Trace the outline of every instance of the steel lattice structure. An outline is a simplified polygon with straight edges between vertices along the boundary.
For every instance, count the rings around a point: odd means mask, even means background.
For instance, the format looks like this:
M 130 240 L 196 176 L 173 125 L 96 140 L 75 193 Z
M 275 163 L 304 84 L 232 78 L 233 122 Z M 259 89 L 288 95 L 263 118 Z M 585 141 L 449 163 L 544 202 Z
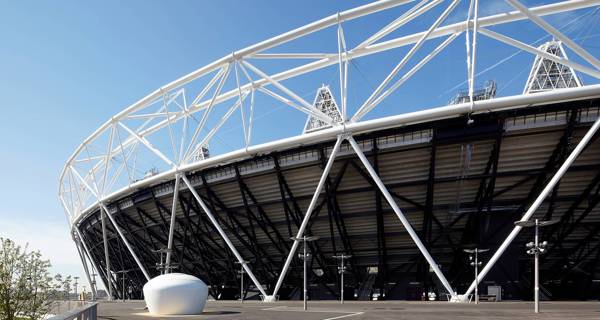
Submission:
M 410 266 L 454 300 L 464 300 L 485 277 L 522 230 L 515 226 L 507 236 L 492 235 L 502 239 L 478 277 L 464 292 L 456 293 L 459 261 L 443 262 L 441 268 L 436 258 L 454 254 L 434 245 L 442 237 L 452 243 L 452 226 L 465 217 L 457 207 L 464 206 L 469 213 L 509 211 L 515 219 L 528 220 L 548 202 L 566 205 L 557 239 L 562 241 L 575 230 L 572 219 L 584 219 L 594 207 L 598 197 L 597 177 L 580 188 L 581 197 L 558 195 L 558 183 L 580 154 L 595 149 L 589 144 L 600 125 L 597 109 L 600 85 L 594 84 L 579 87 L 474 101 L 476 60 L 486 49 L 477 41 L 482 35 L 600 80 L 600 61 L 541 17 L 600 5 L 596 0 L 572 0 L 530 8 L 515 0 L 505 0 L 515 11 L 480 17 L 477 0 L 471 0 L 467 20 L 443 25 L 461 1 L 425 0 L 383 0 L 341 12 L 230 54 L 156 90 L 108 120 L 76 149 L 60 174 L 59 196 L 70 223 L 71 232 L 89 277 L 88 260 L 112 292 L 115 270 L 130 271 L 135 290 L 159 271 L 151 269 L 160 259 L 151 249 L 166 248 L 166 266 L 177 263 L 185 272 L 202 274 L 212 286 L 212 295 L 222 294 L 233 260 L 241 263 L 253 286 L 267 301 L 276 299 L 293 262 L 298 242 L 288 245 L 284 231 L 298 238 L 307 232 L 316 233 L 315 218 L 323 208 L 328 212 L 332 243 L 336 238 L 351 256 L 357 287 L 389 280 L 388 259 L 393 260 L 385 243 L 395 236 L 408 238 L 413 248 Z M 469 102 L 368 120 L 363 119 L 423 67 L 460 37 L 465 35 Z M 374 193 L 377 262 L 369 262 L 383 270 L 376 278 L 360 273 L 360 256 L 344 221 L 336 195 L 347 167 L 353 167 L 364 179 L 362 188 Z M 500 145 L 523 118 L 528 130 L 548 121 L 548 113 L 554 114 L 554 128 L 532 148 L 551 140 L 556 147 L 536 174 L 502 170 Z M 323 124 L 324 128 L 265 143 L 253 144 L 255 103 L 258 94 L 297 111 L 299 121 Z M 409 180 L 392 184 L 393 177 L 381 173 L 377 158 L 389 156 L 383 150 L 391 146 L 427 150 L 422 204 L 396 189 L 410 184 Z M 370 94 L 359 105 L 348 105 L 349 82 L 348 69 L 352 60 L 376 55 L 398 48 L 407 48 L 407 52 Z M 340 112 L 342 121 L 336 121 L 309 103 L 293 87 L 293 80 L 332 67 L 337 69 L 339 88 L 328 90 Z M 584 64 L 530 45 L 492 29 L 497 26 L 529 20 L 569 48 Z M 398 18 L 352 48 L 347 44 L 343 24 L 401 6 L 406 8 Z M 474 184 L 475 200 L 462 202 L 460 193 L 454 210 L 461 217 L 445 224 L 433 213 L 444 200 L 435 198 L 440 183 L 462 181 Z M 337 52 L 287 52 L 286 43 L 332 28 L 336 31 Z M 436 156 L 455 141 L 472 141 L 460 149 L 460 177 L 437 181 Z M 229 120 L 241 124 L 240 149 L 208 156 L 209 145 Z M 292 154 L 301 154 L 311 163 L 305 187 L 311 192 L 294 190 L 286 180 L 284 163 L 305 168 L 301 160 L 293 160 Z M 499 191 L 495 181 L 509 175 L 529 177 L 522 182 L 514 182 L 512 188 L 531 187 L 527 196 L 516 201 L 490 200 L 499 193 L 510 193 L 510 185 Z M 441 8 L 441 12 L 425 31 L 388 39 L 397 30 L 430 11 Z M 478 177 L 470 177 L 468 169 L 475 162 L 473 144 L 488 139 L 489 158 Z M 327 278 L 322 285 L 335 278 L 328 270 L 326 253 L 340 251 L 330 242 L 327 250 L 314 243 L 315 263 Z M 267 208 L 273 204 L 254 195 L 268 185 L 280 192 L 280 221 Z M 226 191 L 214 182 L 222 178 L 238 187 L 237 210 L 224 200 Z M 568 249 L 572 255 L 594 255 L 598 248 L 587 248 L 594 236 L 591 232 L 582 244 Z M 277 183 L 248 183 L 266 167 Z M 412 61 L 425 44 L 436 40 L 440 43 L 419 61 Z M 575 165 L 575 171 L 593 172 L 600 160 L 589 155 L 592 163 Z M 480 222 L 477 214 L 469 215 L 464 229 L 479 230 Z M 390 216 L 403 226 L 394 233 L 385 232 Z M 591 196 L 590 211 L 577 217 L 573 214 Z M 415 230 L 414 208 L 421 212 L 420 230 Z M 139 165 L 144 161 L 147 173 L 139 175 Z M 156 213 L 149 213 L 145 203 L 155 206 Z M 272 73 L 265 70 L 279 66 L 282 70 Z M 245 261 L 255 259 L 253 267 Z M 463 133 L 453 136 L 452 129 Z M 429 268 L 435 277 L 427 276 Z M 298 63 L 290 68 L 289 61 Z

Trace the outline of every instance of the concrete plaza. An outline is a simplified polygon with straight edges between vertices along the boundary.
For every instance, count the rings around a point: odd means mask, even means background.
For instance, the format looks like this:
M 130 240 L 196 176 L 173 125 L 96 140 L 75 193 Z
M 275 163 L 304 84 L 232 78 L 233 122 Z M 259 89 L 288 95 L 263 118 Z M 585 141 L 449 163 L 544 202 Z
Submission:
M 335 301 L 319 301 L 309 302 L 309 311 L 302 311 L 302 301 L 283 301 L 269 304 L 256 301 L 246 301 L 242 304 L 238 301 L 209 301 L 202 315 L 190 316 L 152 316 L 147 312 L 144 301 L 127 301 L 123 302 L 104 302 L 99 304 L 98 311 L 98 318 L 111 320 L 146 319 L 243 319 L 252 320 L 267 319 L 306 320 L 363 319 L 403 319 L 407 320 L 436 319 L 586 319 L 600 319 L 600 302 L 593 301 L 587 302 L 542 302 L 540 314 L 533 314 L 533 302 L 483 302 L 478 305 L 441 302 L 383 301 L 364 302 L 360 301 L 350 301 L 342 305 Z

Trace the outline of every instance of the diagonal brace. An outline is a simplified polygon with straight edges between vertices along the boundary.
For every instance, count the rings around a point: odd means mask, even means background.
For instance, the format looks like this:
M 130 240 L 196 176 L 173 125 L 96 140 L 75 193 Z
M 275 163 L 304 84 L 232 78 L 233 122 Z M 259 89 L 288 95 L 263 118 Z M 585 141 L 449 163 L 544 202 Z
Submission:
M 455 294 L 450 284 L 440 269 L 438 265 L 426 248 L 399 207 L 398 206 L 390 193 L 383 183 L 374 169 L 352 136 L 347 138 L 347 139 L 365 167 L 394 211 L 409 234 L 441 282 L 450 295 L 454 296 Z

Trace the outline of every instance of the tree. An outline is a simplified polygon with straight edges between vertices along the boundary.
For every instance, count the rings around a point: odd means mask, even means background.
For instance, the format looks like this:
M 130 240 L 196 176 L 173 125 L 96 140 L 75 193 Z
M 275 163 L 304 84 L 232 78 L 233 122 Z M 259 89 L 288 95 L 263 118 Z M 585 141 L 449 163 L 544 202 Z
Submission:
M 14 320 L 17 314 L 22 315 L 34 320 L 42 318 L 49 311 L 50 305 L 50 296 L 52 292 L 51 278 L 48 271 L 51 263 L 47 260 L 43 260 L 39 251 L 33 251 L 27 252 L 27 247 L 22 248 L 9 239 L 0 238 L 0 319 Z
M 52 301 L 51 297 L 53 293 L 52 283 L 51 285 L 52 278 L 48 271 L 50 264 L 48 260 L 43 260 L 39 251 L 36 251 L 29 254 L 28 265 L 29 276 L 27 278 L 29 285 L 29 294 L 23 312 L 25 316 L 31 319 L 39 319 L 46 315 L 50 309 Z
M 62 287 L 64 291 L 64 296 L 62 297 L 66 300 L 70 300 L 70 293 L 72 278 L 69 274 L 68 276 L 64 278 L 62 283 Z

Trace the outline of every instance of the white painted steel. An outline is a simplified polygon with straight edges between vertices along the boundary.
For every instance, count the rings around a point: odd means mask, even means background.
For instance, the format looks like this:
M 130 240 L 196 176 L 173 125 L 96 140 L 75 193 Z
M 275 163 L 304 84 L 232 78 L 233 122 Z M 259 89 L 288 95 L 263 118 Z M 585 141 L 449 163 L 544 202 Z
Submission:
M 458 4 L 460 0 L 454 0 L 429 28 L 426 32 L 422 34 L 420 38 L 402 59 L 392 70 L 384 80 L 373 92 L 365 102 L 361 106 L 351 120 L 353 122 L 360 120 L 364 115 L 374 108 L 373 101 L 382 93 L 385 88 L 393 79 L 396 75 L 406 64 L 425 42 L 430 36 L 448 16 Z
M 180 180 L 179 175 L 175 175 L 175 182 L 173 194 L 173 198 L 171 212 L 169 232 L 168 237 L 168 241 L 166 257 L 165 263 L 166 265 L 166 271 L 167 273 L 171 271 L 170 265 L 171 261 L 172 250 L 173 244 L 173 239 L 176 221 L 176 213 Z
M 539 220 L 535 218 L 534 243 L 535 252 L 534 261 L 534 312 L 539 314 Z
M 546 54 L 528 45 L 483 28 L 528 19 L 562 40 L 578 54 L 597 68 L 597 60 L 544 21 L 539 17 L 600 5 L 595 0 L 572 0 L 531 8 L 524 7 L 515 0 L 506 0 L 519 10 L 479 18 L 475 0 L 475 19 L 440 26 L 457 4 L 458 0 L 451 1 L 449 5 L 427 30 L 383 41 L 381 39 L 439 4 L 442 0 L 422 1 L 408 9 L 396 19 L 353 48 L 348 48 L 342 23 L 412 2 L 412 0 L 382 0 L 336 14 L 240 50 L 207 65 L 158 89 L 111 118 L 84 141 L 69 158 L 60 175 L 59 195 L 73 232 L 79 233 L 77 227 L 82 218 L 102 207 L 145 276 L 150 278 L 105 205 L 124 195 L 157 183 L 176 180 L 179 174 L 208 215 L 212 216 L 185 176 L 188 172 L 304 144 L 332 140 L 342 135 L 346 136 L 385 128 L 436 120 L 468 114 L 600 96 L 600 85 L 494 99 L 447 106 L 366 121 L 358 121 L 374 108 L 463 32 L 473 28 L 473 36 L 468 75 L 470 96 L 473 90 L 477 32 L 490 37 L 534 54 Z M 250 145 L 253 123 L 254 95 L 257 90 L 300 111 L 330 123 L 330 118 L 314 110 L 302 97 L 280 82 L 297 77 L 338 63 L 341 103 L 345 122 L 340 125 L 333 123 L 330 128 L 257 145 Z M 348 66 L 351 60 L 402 47 L 412 45 L 411 49 L 352 117 L 347 122 Z M 193 159 L 192 154 L 207 144 L 239 107 L 244 135 L 244 148 L 205 159 Z M 270 52 L 265 51 L 332 26 L 338 26 L 337 52 L 302 53 Z M 151 174 L 137 180 L 132 172 L 136 171 L 139 150 L 143 150 L 158 158 L 167 169 L 157 174 Z M 425 42 L 445 36 L 449 36 L 441 44 L 399 79 L 392 82 L 399 71 Z M 270 75 L 250 63 L 252 58 L 276 62 L 288 59 L 305 59 L 306 63 Z M 212 127 L 204 128 L 211 111 L 232 99 L 236 100 Z M 205 77 L 207 81 L 190 104 L 186 102 L 186 84 Z M 150 141 L 150 136 L 162 134 L 170 143 L 173 157 Z M 563 59 L 558 61 L 600 79 L 600 71 Z M 190 119 L 199 112 L 203 115 L 189 140 L 186 134 Z M 236 87 L 223 92 L 233 62 L 236 75 Z M 177 195 L 173 201 L 168 247 L 172 248 Z M 177 144 L 173 134 L 179 121 L 183 121 L 184 135 Z M 274 291 L 275 295 L 290 264 L 287 260 Z M 246 118 L 243 102 L 251 94 L 250 115 Z M 268 298 L 249 268 L 244 264 L 245 269 L 264 296 Z M 96 143 L 107 144 L 106 150 L 98 151 L 91 148 Z M 143 121 L 141 126 L 128 126 L 130 120 Z M 249 81 L 242 84 L 238 66 Z M 288 98 L 268 89 L 268 85 L 284 93 Z M 127 183 L 117 182 L 125 170 Z M 251 78 L 246 67 L 258 76 L 256 80 Z M 171 259 L 171 253 L 167 253 L 167 265 Z M 227 239 L 230 249 L 238 253 Z M 227 237 L 219 226 L 221 237 Z M 444 286 L 451 292 L 446 280 Z M 294 242 L 292 253 L 298 245 Z M 159 105 L 158 111 L 152 108 Z
M 600 71 L 584 66 L 572 61 L 565 58 L 556 56 L 554 55 L 511 38 L 489 30 L 483 28 L 479 30 L 479 32 L 489 37 L 513 46 L 522 50 L 527 51 L 558 63 L 563 64 L 583 73 L 585 73 L 593 77 L 600 79 Z
M 210 220 L 213 225 L 218 231 L 223 240 L 224 240 L 229 248 L 246 271 L 258 290 L 265 296 L 267 295 L 262 286 L 238 251 L 233 244 L 214 216 L 211 211 L 198 194 L 195 189 L 191 183 L 185 175 L 181 175 L 181 178 L 184 182 L 196 200 Z
M 365 167 L 392 209 L 396 214 L 404 227 L 417 246 L 421 253 L 426 259 L 431 268 L 449 294 L 454 297 L 454 291 L 435 260 L 430 254 L 427 249 L 423 244 L 421 240 L 412 227 L 410 223 L 396 203 L 384 184 L 379 177 L 377 173 L 352 136 L 347 139 Z
M 597 59 L 583 48 L 576 44 L 575 42 L 545 21 L 538 16 L 517 0 L 507 0 L 505 1 L 514 7 L 525 15 L 532 21 L 545 30 L 555 38 L 563 42 L 584 59 L 589 63 L 593 65 L 596 69 L 600 69 L 600 61 Z
M 106 224 L 105 219 L 106 215 L 102 210 L 101 217 L 101 221 L 103 241 L 104 252 L 105 256 L 106 270 L 106 277 L 108 284 L 108 300 L 111 300 L 113 296 L 113 292 L 112 275 L 110 268 L 110 257 L 108 249 L 108 245 L 106 228 Z
M 179 167 L 179 172 L 193 171 L 211 167 L 219 164 L 248 158 L 256 155 L 332 139 L 345 132 L 355 134 L 376 130 L 461 116 L 471 111 L 470 102 L 454 105 L 434 108 L 371 120 L 357 122 L 309 133 L 302 135 L 278 140 L 249 147 L 209 158 L 195 163 L 183 164 Z M 490 100 L 474 101 L 472 109 L 473 113 L 478 113 L 537 106 L 552 103 L 583 99 L 588 99 L 600 97 L 600 85 L 589 85 L 584 87 L 562 89 L 525 95 L 508 96 Z M 103 200 L 109 202 L 139 189 L 162 182 L 171 181 L 178 170 L 172 169 L 147 178 L 134 182 L 127 186 L 121 188 L 106 196 Z M 98 204 L 92 204 L 74 216 L 72 225 L 76 224 L 85 216 L 98 208 Z
M 266 297 L 267 300 L 274 301 L 274 297 L 276 297 L 286 275 L 299 243 L 298 239 L 302 238 L 306 227 L 311 216 L 317 201 L 321 193 L 323 187 L 326 181 L 332 166 L 339 151 L 339 147 L 344 139 L 340 136 L 337 140 L 333 148 L 319 181 L 308 208 L 304 216 L 301 224 L 298 230 L 294 241 L 278 279 L 272 295 L 270 297 Z
M 579 155 L 588 144 L 600 127 L 600 116 L 586 133 L 555 174 L 520 220 L 521 221 L 528 221 L 543 202 L 546 197 L 560 180 L 565 173 Z M 472 293 L 477 283 L 481 281 L 487 274 L 507 248 L 521 231 L 522 227 L 517 225 L 513 229 L 484 267 L 479 274 L 477 279 L 473 281 L 473 282 L 464 294 L 463 299 Z
M 382 1 L 340 13 L 339 17 L 334 15 L 314 23 L 244 49 L 236 53 L 237 57 L 251 56 L 261 50 L 275 46 L 334 24 L 339 20 L 344 21 L 348 20 L 403 4 L 410 1 Z M 112 126 L 114 122 L 126 118 L 161 96 L 164 92 L 168 92 L 228 64 L 234 60 L 232 56 L 226 56 L 159 89 L 134 104 L 112 118 L 97 130 L 78 147 L 68 161 L 60 176 L 61 181 L 65 180 L 66 169 L 70 163 L 74 162 L 86 144 L 92 142 L 103 132 Z M 362 49 L 350 50 L 346 59 L 351 59 L 392 49 L 414 43 L 421 37 L 423 33 L 418 33 L 375 44 Z M 592 0 L 579 0 L 577 1 L 568 1 L 532 8 L 531 12 L 541 16 L 575 10 L 599 4 Z M 303 74 L 312 71 L 337 63 L 334 53 L 330 58 L 323 59 L 274 75 L 270 77 L 278 81 Z M 517 11 L 485 17 L 478 20 L 481 27 L 500 24 L 526 19 L 522 13 Z M 468 22 L 461 22 L 438 28 L 432 33 L 430 38 L 435 38 L 463 31 L 467 28 Z M 198 111 L 199 107 L 207 108 L 209 101 L 199 104 L 194 104 L 183 113 L 172 114 L 171 120 L 176 121 L 182 118 L 187 114 Z M 139 133 L 143 135 L 150 134 L 168 125 L 168 121 L 164 120 Z M 218 96 L 215 102 L 221 102 L 236 96 L 236 89 Z M 127 146 L 135 141 L 136 137 L 129 137 L 122 145 Z M 257 87 L 265 84 L 266 80 L 259 80 L 251 85 Z M 63 188 L 61 183 L 60 191 L 62 197 Z M 246 89 L 247 85 L 241 88 Z M 121 150 L 117 149 L 113 153 Z
M 81 247 L 81 243 L 80 239 L 76 239 L 74 238 L 73 240 L 76 244 L 76 248 L 81 260 L 87 280 L 90 285 L 90 289 L 92 293 L 92 300 L 95 300 L 96 294 L 96 288 L 93 281 L 92 280 L 87 262 L 85 256 L 83 252 L 83 248 Z
M 78 228 L 75 228 L 75 233 L 83 247 L 84 252 L 86 257 L 90 260 L 92 267 L 92 271 L 96 270 L 96 272 L 100 272 L 100 271 L 97 267 L 96 263 L 91 257 L 90 252 L 88 249 L 87 245 L 83 239 L 81 234 Z M 94 286 L 94 290 L 96 290 L 97 286 L 95 283 L 95 278 L 94 281 L 90 282 L 91 283 L 89 284 Z M 108 285 L 106 283 L 104 284 L 105 288 L 108 288 Z
M 122 232 L 121 228 L 119 227 L 114 218 L 106 206 L 102 203 L 100 203 L 101 208 L 108 217 L 121 239 L 134 259 L 139 268 L 142 272 L 148 281 L 151 277 L 137 255 L 131 246 L 129 242 Z

